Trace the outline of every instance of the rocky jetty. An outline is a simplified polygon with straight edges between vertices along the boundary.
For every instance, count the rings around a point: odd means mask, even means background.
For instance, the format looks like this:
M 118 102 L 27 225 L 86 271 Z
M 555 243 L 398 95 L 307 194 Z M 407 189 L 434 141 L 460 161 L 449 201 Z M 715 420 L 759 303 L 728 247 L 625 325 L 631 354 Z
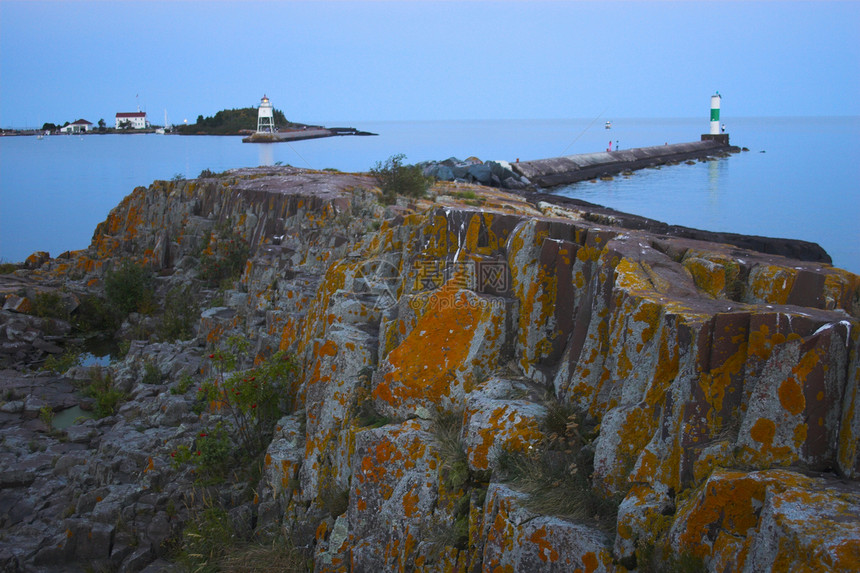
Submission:
M 681 162 L 727 156 L 741 151 L 739 147 L 731 146 L 724 142 L 703 137 L 702 141 L 628 149 L 623 151 L 613 151 L 579 154 L 538 160 L 509 162 L 504 160 L 492 161 L 482 161 L 474 156 L 462 161 L 454 156 L 445 160 L 420 163 L 424 174 L 438 180 L 471 183 L 518 191 L 524 190 L 535 191 L 629 172 L 640 169 L 677 164 Z
M 55 258 L 40 255 L 0 281 L 6 300 L 0 327 L 9 370 L 0 373 L 0 566 L 4 571 L 183 570 L 236 558 L 282 570 L 349 571 L 788 571 L 848 571 L 860 568 L 860 277 L 829 265 L 815 247 L 788 241 L 684 234 L 589 205 L 512 194 L 480 185 L 438 182 L 425 198 L 382 205 L 373 177 L 277 167 L 234 170 L 203 179 L 155 183 L 136 189 L 97 227 L 90 247 Z M 128 352 L 104 368 L 74 366 L 54 375 L 35 370 L 47 356 L 56 357 L 101 296 L 116 297 L 116 279 L 130 262 L 151 273 L 142 297 L 113 330 Z M 58 319 L 28 315 L 39 291 L 69 300 Z M 63 429 L 52 427 L 51 415 L 76 404 L 94 412 Z M 64 321 L 69 327 L 47 334 L 47 320 Z M 192 311 L 186 329 L 174 324 L 187 308 Z

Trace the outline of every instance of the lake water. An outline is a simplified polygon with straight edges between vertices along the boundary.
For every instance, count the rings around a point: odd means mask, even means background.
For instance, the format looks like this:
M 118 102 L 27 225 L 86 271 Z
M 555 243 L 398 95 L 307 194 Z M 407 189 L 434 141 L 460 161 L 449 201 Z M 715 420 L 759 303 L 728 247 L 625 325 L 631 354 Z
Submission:
M 106 135 L 31 137 L 0 137 L 0 260 L 18 262 L 39 249 L 56 256 L 64 251 L 87 247 L 97 224 L 135 187 L 178 175 L 193 179 L 205 168 L 217 172 L 232 168 L 280 163 L 317 169 L 334 168 L 344 171 L 365 171 L 394 154 L 405 153 L 407 163 L 474 156 L 482 159 L 527 160 L 606 150 L 609 140 L 623 148 L 695 141 L 709 127 L 706 119 L 598 119 L 389 122 L 325 122 L 332 126 L 350 126 L 380 134 L 374 137 L 351 136 L 275 144 L 243 144 L 239 137 L 203 137 L 151 135 Z M 748 147 L 751 151 L 708 162 L 644 170 L 611 181 L 585 182 L 554 190 L 559 193 L 674 224 L 711 230 L 801 239 L 820 243 L 832 257 L 835 265 L 860 274 L 860 117 L 838 118 L 724 118 L 733 144 Z M 612 130 L 604 129 L 605 120 L 612 120 Z

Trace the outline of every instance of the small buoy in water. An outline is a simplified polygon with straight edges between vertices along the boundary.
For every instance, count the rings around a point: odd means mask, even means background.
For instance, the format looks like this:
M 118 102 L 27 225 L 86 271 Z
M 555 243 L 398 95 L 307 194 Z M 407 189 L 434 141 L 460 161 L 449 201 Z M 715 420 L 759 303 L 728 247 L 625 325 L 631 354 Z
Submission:
M 761 150 L 760 153 L 766 153 L 766 151 L 765 150 Z

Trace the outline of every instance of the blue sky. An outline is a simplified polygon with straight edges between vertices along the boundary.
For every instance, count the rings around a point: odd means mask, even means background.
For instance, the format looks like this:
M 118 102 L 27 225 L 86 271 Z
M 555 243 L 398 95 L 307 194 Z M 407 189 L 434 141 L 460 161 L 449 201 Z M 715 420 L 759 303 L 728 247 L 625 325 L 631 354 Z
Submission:
M 166 110 L 174 123 L 227 108 L 256 106 L 264 93 L 293 121 L 329 124 L 347 122 L 359 127 L 362 120 L 507 119 L 619 117 L 693 117 L 706 114 L 710 95 L 717 89 L 723 96 L 723 116 L 860 115 L 860 2 L 741 2 L 433 1 L 305 1 L 53 2 L 0 0 L 0 126 L 17 128 L 84 119 L 111 123 L 115 113 L 141 107 L 158 123 Z

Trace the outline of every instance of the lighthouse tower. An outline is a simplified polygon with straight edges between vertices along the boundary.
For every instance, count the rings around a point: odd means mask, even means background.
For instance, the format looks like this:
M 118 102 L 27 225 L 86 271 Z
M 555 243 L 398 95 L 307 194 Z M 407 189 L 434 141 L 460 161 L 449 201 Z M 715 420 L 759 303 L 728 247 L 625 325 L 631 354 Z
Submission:
M 711 96 L 710 123 L 710 135 L 721 134 L 720 125 L 720 111 L 721 97 L 717 91 L 715 95 Z
M 273 112 L 273 107 L 266 95 L 261 98 L 261 103 L 258 110 L 258 114 L 257 133 L 275 133 L 275 128 Z
M 708 133 L 701 136 L 701 140 L 712 140 L 717 141 L 725 145 L 729 145 L 729 137 L 727 133 L 724 133 L 724 127 L 721 127 L 720 119 L 721 97 L 718 91 L 710 98 L 710 128 Z

